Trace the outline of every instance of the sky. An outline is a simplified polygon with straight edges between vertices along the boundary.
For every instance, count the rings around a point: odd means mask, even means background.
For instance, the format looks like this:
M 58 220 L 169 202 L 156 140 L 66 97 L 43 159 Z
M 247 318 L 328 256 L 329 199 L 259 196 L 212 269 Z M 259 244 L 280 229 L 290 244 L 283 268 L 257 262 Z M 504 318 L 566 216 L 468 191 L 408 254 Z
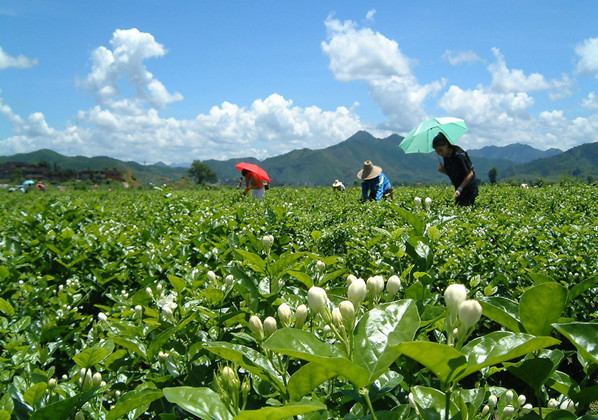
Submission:
M 145 163 L 188 164 L 194 160 L 254 157 L 262 159 L 301 148 L 320 149 L 341 142 L 362 129 L 382 138 L 394 133 L 405 135 L 426 118 L 448 116 L 465 119 L 470 131 L 458 141 L 466 149 L 522 143 L 544 150 L 553 147 L 565 150 L 581 144 L 598 141 L 598 3 L 594 0 L 559 1 L 471 0 L 413 2 L 346 0 L 339 1 L 121 0 L 86 1 L 74 0 L 0 0 L 0 156 L 48 148 L 68 156 L 106 156 Z

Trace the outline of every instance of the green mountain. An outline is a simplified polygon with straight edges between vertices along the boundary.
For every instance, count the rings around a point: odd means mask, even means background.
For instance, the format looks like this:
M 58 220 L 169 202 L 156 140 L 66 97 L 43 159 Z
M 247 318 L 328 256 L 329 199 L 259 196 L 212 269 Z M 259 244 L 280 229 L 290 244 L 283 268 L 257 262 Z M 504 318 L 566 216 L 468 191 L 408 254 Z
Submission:
M 437 171 L 439 161 L 435 153 L 427 154 L 405 154 L 398 146 L 403 137 L 395 134 L 383 139 L 377 138 L 364 131 L 360 131 L 345 141 L 321 150 L 301 149 L 260 161 L 245 159 L 232 159 L 225 161 L 205 160 L 217 173 L 221 181 L 227 183 L 236 182 L 241 174 L 233 166 L 243 160 L 258 164 L 268 172 L 275 185 L 331 185 L 336 178 L 348 186 L 359 181 L 355 174 L 363 167 L 364 160 L 370 160 L 375 164 L 382 167 L 384 172 L 394 185 L 407 184 L 448 182 L 448 178 Z M 515 164 L 514 162 L 502 159 L 489 159 L 480 157 L 473 160 L 479 177 L 487 181 L 487 173 L 491 167 L 497 167 L 500 171 Z
M 64 156 L 51 150 L 46 149 L 42 149 L 34 152 L 17 154 L 10 156 L 0 156 L 0 164 L 11 162 L 21 162 L 33 164 L 37 164 L 41 162 L 46 162 L 52 167 L 56 166 L 63 169 L 70 169 L 79 171 L 88 170 L 94 170 L 115 169 L 123 173 L 132 172 L 136 179 L 143 183 L 149 182 L 160 183 L 166 183 L 178 180 L 187 173 L 188 168 L 173 168 L 163 165 L 143 165 L 133 161 L 125 162 L 105 156 L 99 156 L 90 158 L 83 156 Z
M 578 177 L 585 180 L 589 177 L 598 178 L 598 142 L 585 144 L 572 148 L 565 152 L 556 156 L 537 160 L 519 165 L 515 165 L 501 172 L 499 169 L 499 178 L 508 178 L 523 181 L 531 181 L 542 178 L 548 181 L 556 182 L 560 180 L 564 177 Z
M 501 147 L 493 146 L 487 146 L 480 149 L 472 149 L 468 151 L 469 157 L 481 157 L 493 159 L 504 159 L 519 163 L 526 163 L 538 159 L 551 157 L 559 154 L 563 152 L 562 150 L 554 148 L 549 149 L 545 151 L 539 150 L 524 144 L 517 143 Z

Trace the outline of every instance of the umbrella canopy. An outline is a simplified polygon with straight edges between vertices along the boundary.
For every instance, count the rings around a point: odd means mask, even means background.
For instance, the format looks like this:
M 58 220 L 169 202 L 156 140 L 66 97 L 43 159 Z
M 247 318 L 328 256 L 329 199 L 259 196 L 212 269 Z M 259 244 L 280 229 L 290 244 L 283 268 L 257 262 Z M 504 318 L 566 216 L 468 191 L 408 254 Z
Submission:
M 23 182 L 23 185 L 31 185 L 35 184 L 35 181 L 31 180 L 27 180 Z
M 398 146 L 406 153 L 429 153 L 433 151 L 432 143 L 434 138 L 438 133 L 443 132 L 451 144 L 455 144 L 460 137 L 468 131 L 468 128 L 463 120 L 451 117 L 443 117 L 439 118 L 433 118 L 422 122 L 407 135 Z
M 270 178 L 266 171 L 257 165 L 249 163 L 242 162 L 234 166 L 238 169 L 241 170 L 245 169 L 256 174 L 263 180 L 268 181 L 266 182 L 271 182 Z

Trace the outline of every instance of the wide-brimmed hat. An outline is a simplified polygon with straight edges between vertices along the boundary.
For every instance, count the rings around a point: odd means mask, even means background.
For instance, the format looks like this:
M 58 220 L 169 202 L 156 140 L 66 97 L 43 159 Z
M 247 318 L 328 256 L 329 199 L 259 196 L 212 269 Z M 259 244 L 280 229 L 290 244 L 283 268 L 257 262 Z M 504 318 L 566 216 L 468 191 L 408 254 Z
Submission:
M 357 177 L 363 180 L 367 180 L 372 179 L 378 176 L 382 173 L 382 168 L 373 164 L 370 160 L 364 162 L 363 169 L 357 173 Z
M 333 186 L 339 186 L 343 184 L 337 179 L 336 179 L 333 184 Z

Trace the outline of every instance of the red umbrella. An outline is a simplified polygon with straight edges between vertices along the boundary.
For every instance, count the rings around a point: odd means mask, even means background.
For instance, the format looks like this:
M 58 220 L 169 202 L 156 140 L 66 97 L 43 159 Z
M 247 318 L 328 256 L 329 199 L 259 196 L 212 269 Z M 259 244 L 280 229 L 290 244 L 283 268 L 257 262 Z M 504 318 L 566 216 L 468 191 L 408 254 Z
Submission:
M 243 170 L 245 169 L 256 174 L 263 180 L 268 181 L 266 182 L 271 182 L 270 178 L 266 171 L 257 165 L 249 163 L 243 162 L 240 163 L 234 166 L 239 170 Z

